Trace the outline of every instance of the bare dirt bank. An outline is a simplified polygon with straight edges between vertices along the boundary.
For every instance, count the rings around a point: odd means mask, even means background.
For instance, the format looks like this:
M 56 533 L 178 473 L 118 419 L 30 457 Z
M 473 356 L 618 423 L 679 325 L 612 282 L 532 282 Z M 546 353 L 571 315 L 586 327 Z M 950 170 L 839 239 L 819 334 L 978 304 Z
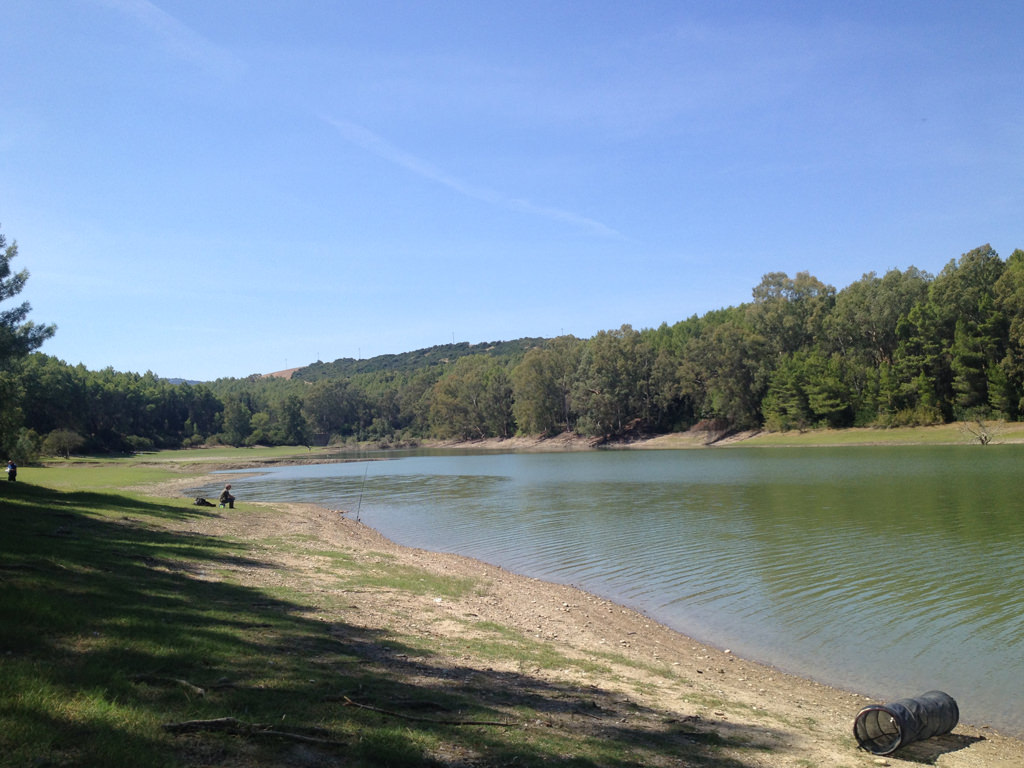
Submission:
M 432 574 L 473 580 L 479 586 L 462 597 L 437 597 L 399 589 L 350 591 L 344 594 L 344 621 L 370 629 L 422 636 L 427 641 L 456 634 L 471 638 L 498 624 L 535 643 L 548 645 L 563 657 L 601 661 L 593 672 L 585 665 L 523 667 L 465 653 L 446 659 L 431 658 L 463 675 L 475 671 L 475 685 L 515 686 L 526 680 L 544 682 L 553 690 L 569 689 L 602 704 L 589 715 L 542 713 L 548 727 L 574 732 L 600 728 L 611 719 L 653 729 L 677 728 L 697 738 L 702 734 L 722 737 L 722 765 L 782 767 L 928 764 L 956 768 L 1006 768 L 1024 765 L 1024 743 L 981 727 L 961 724 L 950 734 L 909 746 L 895 755 L 881 759 L 858 749 L 852 734 L 853 718 L 868 699 L 738 658 L 729 651 L 702 645 L 631 610 L 576 589 L 524 577 L 472 559 L 399 546 L 341 512 L 307 504 L 252 504 L 241 502 L 236 510 L 217 510 L 217 516 L 168 523 L 182 530 L 246 541 L 266 567 L 240 569 L 232 576 L 252 587 L 288 588 L 309 596 L 310 611 L 326 621 L 332 621 L 321 595 L 335 588 L 323 550 L 339 552 L 359 563 L 387 562 L 389 567 L 410 567 Z M 146 491 L 176 498 L 207 478 L 189 477 Z

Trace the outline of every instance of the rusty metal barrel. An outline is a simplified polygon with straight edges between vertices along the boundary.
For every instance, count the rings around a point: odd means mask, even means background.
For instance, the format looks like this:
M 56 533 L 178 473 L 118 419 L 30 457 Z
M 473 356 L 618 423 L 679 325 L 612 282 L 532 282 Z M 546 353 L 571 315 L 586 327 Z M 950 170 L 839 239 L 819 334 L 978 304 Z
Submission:
M 930 691 L 917 697 L 902 699 L 891 703 L 866 706 L 857 714 L 854 724 L 854 735 L 860 747 L 876 755 L 889 755 L 905 745 L 950 732 L 956 727 L 959 719 L 959 709 L 956 701 L 943 691 Z

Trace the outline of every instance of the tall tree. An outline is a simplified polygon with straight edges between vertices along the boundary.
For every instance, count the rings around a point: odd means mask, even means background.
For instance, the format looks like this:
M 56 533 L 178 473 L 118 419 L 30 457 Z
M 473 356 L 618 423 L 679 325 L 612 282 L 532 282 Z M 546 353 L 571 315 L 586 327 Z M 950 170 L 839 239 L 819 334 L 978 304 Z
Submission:
M 18 435 L 22 428 L 22 416 L 20 400 L 24 390 L 14 370 L 17 364 L 54 334 L 56 327 L 52 325 L 37 325 L 27 319 L 31 308 L 28 302 L 0 311 L 0 401 L 5 405 L 0 412 L 0 447 L 10 452 L 17 442 Z M 17 242 L 8 245 L 5 236 L 0 231 L 0 303 L 8 301 L 21 293 L 29 277 L 28 270 L 13 272 L 11 263 L 18 255 Z
M 579 426 L 582 431 L 595 436 L 608 437 L 623 434 L 627 429 L 637 425 L 644 429 L 650 428 L 655 411 L 653 380 L 655 352 L 650 341 L 627 324 L 617 330 L 601 331 L 585 344 L 572 397 L 579 414 Z
M 855 357 L 865 365 L 874 366 L 892 362 L 898 342 L 896 331 L 899 320 L 907 315 L 914 305 L 926 299 L 931 276 L 913 266 L 904 271 L 893 269 L 880 278 L 873 272 L 867 274 L 838 293 L 834 306 L 825 323 L 825 337 L 830 349 L 848 358 Z
M 302 401 L 296 394 L 288 394 L 281 402 L 279 408 L 279 419 L 277 440 L 283 444 L 290 445 L 308 445 L 310 441 L 308 424 L 302 412 Z
M 748 314 L 752 329 L 766 340 L 769 349 L 779 358 L 811 344 L 820 337 L 823 325 L 835 302 L 835 288 L 822 282 L 804 270 L 791 279 L 785 273 L 775 272 L 764 275 L 760 284 L 753 289 L 753 303 L 749 305 Z
M 581 342 L 573 336 L 563 336 L 552 341 L 550 345 L 529 350 L 512 372 L 514 399 L 514 414 L 519 430 L 528 434 L 552 435 L 573 429 L 575 420 L 571 410 L 570 393 L 580 358 Z
M 430 413 L 434 431 L 438 436 L 464 438 L 511 437 L 514 427 L 512 400 L 512 386 L 505 364 L 485 355 L 470 355 L 459 359 L 435 384 L 431 396 Z
M 995 296 L 995 288 L 1006 267 L 994 250 L 987 244 L 962 255 L 959 260 L 951 260 L 930 285 L 927 299 L 913 308 L 897 329 L 901 339 L 898 361 L 904 385 L 912 400 L 915 394 L 934 401 L 944 419 L 951 420 L 959 413 L 985 411 L 990 400 L 987 388 L 991 370 L 1004 358 L 1004 320 Z M 932 389 L 927 395 L 922 387 Z
M 247 404 L 240 397 L 228 397 L 225 402 L 223 416 L 223 439 L 228 445 L 239 446 L 244 445 L 252 430 L 252 412 Z
M 686 350 L 679 373 L 682 393 L 693 400 L 697 418 L 724 422 L 731 428 L 745 429 L 759 427 L 762 421 L 761 403 L 768 386 L 768 367 L 764 361 L 767 355 L 765 338 L 751 329 L 746 305 L 710 312 L 700 322 L 699 327 L 687 341 Z
M 326 437 L 354 434 L 358 427 L 358 420 L 362 399 L 361 393 L 353 387 L 348 379 L 322 379 L 314 383 L 304 397 L 303 411 L 314 432 Z
M 24 302 L 17 306 L 0 311 L 0 367 L 6 366 L 11 360 L 23 357 L 38 348 L 55 333 L 56 325 L 38 325 L 26 319 L 31 309 L 29 302 Z M 8 245 L 5 236 L 0 231 L 0 302 L 8 301 L 21 293 L 29 277 L 29 272 L 24 269 L 16 273 L 12 271 L 11 262 L 17 257 L 18 249 L 16 241 Z
M 1016 249 L 1006 261 L 1004 269 L 994 287 L 994 294 L 996 305 L 1006 321 L 1006 350 L 998 365 L 999 370 L 991 372 L 989 397 L 994 409 L 1012 418 L 1020 418 L 1024 411 L 1024 250 Z

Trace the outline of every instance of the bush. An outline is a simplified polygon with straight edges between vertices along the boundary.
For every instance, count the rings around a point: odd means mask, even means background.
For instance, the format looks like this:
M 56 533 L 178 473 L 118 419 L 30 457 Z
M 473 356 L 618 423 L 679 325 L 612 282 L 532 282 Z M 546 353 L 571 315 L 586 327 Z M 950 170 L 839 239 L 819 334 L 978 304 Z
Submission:
M 23 428 L 19 432 L 16 440 L 10 451 L 11 456 L 18 464 L 27 465 L 37 463 L 40 453 L 42 441 L 40 437 L 33 429 Z
M 136 453 L 153 450 L 154 444 L 153 440 L 146 437 L 135 435 L 131 435 L 126 438 L 126 442 L 130 448 L 132 452 Z
M 66 459 L 70 458 L 71 452 L 78 450 L 86 443 L 85 438 L 76 432 L 66 429 L 57 429 L 49 433 L 43 441 L 42 446 L 42 452 L 47 455 L 54 456 L 62 456 Z

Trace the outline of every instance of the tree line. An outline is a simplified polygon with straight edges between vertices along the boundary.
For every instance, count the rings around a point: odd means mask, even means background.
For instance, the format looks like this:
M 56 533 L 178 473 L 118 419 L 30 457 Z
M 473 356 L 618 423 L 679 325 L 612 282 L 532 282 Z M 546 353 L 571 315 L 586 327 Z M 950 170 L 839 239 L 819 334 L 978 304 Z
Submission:
M 7 355 L 0 377 L 7 402 L 1 429 L 7 451 L 124 451 L 218 443 L 307 445 L 358 441 L 403 445 L 427 438 L 462 439 L 574 433 L 603 440 L 681 431 L 700 424 L 721 431 L 752 429 L 784 430 L 828 427 L 926 425 L 965 419 L 1021 419 L 1024 414 L 1024 251 L 1017 250 L 1005 261 L 987 244 L 950 261 L 936 276 L 914 268 L 869 274 L 839 291 L 808 273 L 766 273 L 748 302 L 652 329 L 635 330 L 627 324 L 583 340 L 572 336 L 477 345 L 447 345 L 396 356 L 313 364 L 288 379 L 255 376 L 202 383 L 171 382 L 151 374 L 88 370 L 36 352 Z

